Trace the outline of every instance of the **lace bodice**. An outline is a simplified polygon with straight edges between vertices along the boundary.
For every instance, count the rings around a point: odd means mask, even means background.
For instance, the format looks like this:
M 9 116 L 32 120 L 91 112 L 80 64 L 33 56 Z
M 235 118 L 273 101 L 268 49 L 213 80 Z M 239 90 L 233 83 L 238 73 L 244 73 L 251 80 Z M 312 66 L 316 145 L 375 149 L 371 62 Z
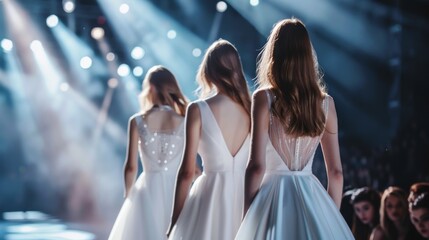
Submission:
M 271 107 L 271 103 L 275 97 L 272 94 L 269 90 L 266 90 L 267 95 L 270 108 L 269 142 L 267 149 L 267 155 L 275 155 L 270 158 L 276 158 L 281 161 L 272 161 L 271 163 L 267 163 L 269 168 L 273 169 L 284 168 L 291 171 L 311 171 L 311 169 L 315 152 L 320 142 L 321 136 L 324 134 L 314 137 L 303 136 L 301 137 L 293 137 L 286 134 L 280 121 L 272 114 Z M 322 107 L 325 114 L 325 119 L 327 119 L 328 109 L 328 94 L 322 102 Z
M 177 169 L 177 164 L 179 164 L 183 150 L 184 132 L 183 117 L 176 115 L 172 109 L 164 106 L 160 111 L 171 111 L 175 116 L 181 118 L 177 126 L 174 126 L 168 129 L 153 129 L 147 118 L 147 114 L 137 114 L 134 116 L 136 120 L 139 134 L 139 151 L 144 171 L 168 171 L 172 169 Z

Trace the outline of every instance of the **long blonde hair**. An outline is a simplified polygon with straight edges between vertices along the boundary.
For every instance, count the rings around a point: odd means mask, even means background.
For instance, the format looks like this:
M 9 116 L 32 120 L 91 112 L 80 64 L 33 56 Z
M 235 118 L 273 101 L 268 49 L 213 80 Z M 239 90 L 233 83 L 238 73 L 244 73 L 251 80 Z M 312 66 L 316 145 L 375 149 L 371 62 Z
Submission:
M 200 98 L 204 98 L 216 91 L 223 93 L 242 106 L 250 116 L 250 107 L 251 103 L 249 90 L 243 73 L 241 61 L 238 53 L 235 47 L 229 42 L 220 38 L 212 44 L 207 50 L 197 73 L 197 80 L 199 87 L 197 90 Z
M 303 23 L 299 20 L 294 18 L 280 21 L 274 27 L 263 50 L 259 56 L 260 58 L 258 62 L 257 73 L 259 88 L 270 88 L 276 98 L 272 106 L 274 116 L 276 116 L 284 127 L 286 133 L 295 136 L 318 136 L 324 131 L 325 116 L 322 107 L 322 101 L 326 93 L 321 81 L 321 77 L 318 67 L 316 56 L 312 47 L 308 33 Z
M 393 187 L 391 186 L 386 189 L 383 193 L 381 200 L 380 213 L 380 224 L 388 240 L 389 239 L 395 239 L 399 235 L 399 231 L 397 230 L 393 221 L 389 219 L 386 209 L 386 204 L 387 198 L 394 196 L 398 199 L 402 208 L 404 212 L 403 220 L 402 218 L 401 222 L 401 226 L 407 231 L 411 230 L 410 229 L 411 222 L 408 213 L 408 208 L 407 195 L 405 191 L 397 187 Z
M 142 91 L 139 97 L 142 112 L 146 112 L 154 106 L 154 99 L 158 99 L 161 104 L 170 106 L 179 114 L 183 116 L 185 115 L 187 105 L 188 101 L 181 91 L 176 79 L 172 73 L 166 68 L 160 65 L 156 65 L 149 69 L 143 81 L 142 87 Z

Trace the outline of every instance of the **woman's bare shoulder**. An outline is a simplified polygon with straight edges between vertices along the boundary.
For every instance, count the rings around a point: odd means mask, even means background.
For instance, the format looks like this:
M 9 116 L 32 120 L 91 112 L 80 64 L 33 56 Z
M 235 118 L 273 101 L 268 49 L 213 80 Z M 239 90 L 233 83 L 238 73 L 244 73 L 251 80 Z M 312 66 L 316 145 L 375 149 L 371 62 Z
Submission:
M 372 232 L 370 238 L 370 240 L 380 240 L 385 239 L 384 231 L 383 230 L 381 226 L 379 225 L 375 227 Z

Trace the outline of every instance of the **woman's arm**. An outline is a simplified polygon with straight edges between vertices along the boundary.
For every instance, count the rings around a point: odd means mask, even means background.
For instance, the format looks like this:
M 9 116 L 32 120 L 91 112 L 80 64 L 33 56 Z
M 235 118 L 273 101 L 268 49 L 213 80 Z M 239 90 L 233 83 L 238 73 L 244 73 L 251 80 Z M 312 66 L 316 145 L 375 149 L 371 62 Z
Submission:
M 327 190 L 329 194 L 339 209 L 340 208 L 342 195 L 343 185 L 343 181 L 342 166 L 340 156 L 338 138 L 338 130 L 337 117 L 334 100 L 330 97 L 328 98 L 329 106 L 327 120 L 324 133 L 321 140 L 321 144 L 326 166 L 328 182 L 328 186 Z
M 136 121 L 134 118 L 130 118 L 128 125 L 128 140 L 127 151 L 124 166 L 124 184 L 125 182 L 124 191 L 124 197 L 129 197 L 130 190 L 133 185 L 135 181 L 138 169 L 137 152 L 138 154 L 138 139 L 139 139 Z
M 269 115 L 268 100 L 265 91 L 258 91 L 253 94 L 251 113 L 251 141 L 249 158 L 245 175 L 245 185 L 244 206 L 243 217 L 244 217 L 260 187 L 265 170 L 265 164 L 266 146 L 268 138 Z
M 180 168 L 179 169 L 176 182 L 176 186 L 173 210 L 170 225 L 166 235 L 169 235 L 178 218 L 183 207 L 195 174 L 196 160 L 197 153 L 200 136 L 201 126 L 201 122 L 200 111 L 196 103 L 191 103 L 187 109 L 185 120 L 185 136 L 184 151 Z

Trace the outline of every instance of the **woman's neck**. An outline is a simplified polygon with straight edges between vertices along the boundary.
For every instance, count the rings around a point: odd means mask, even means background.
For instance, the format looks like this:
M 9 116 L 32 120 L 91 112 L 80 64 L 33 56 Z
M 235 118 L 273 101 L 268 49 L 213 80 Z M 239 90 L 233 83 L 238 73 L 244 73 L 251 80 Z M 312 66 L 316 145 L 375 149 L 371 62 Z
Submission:
M 402 236 L 404 235 L 406 231 L 406 227 L 403 222 L 399 221 L 394 221 L 393 223 L 395 227 L 396 228 L 399 235 L 399 236 L 397 237 Z
M 172 107 L 166 104 L 158 103 L 160 104 L 153 104 L 152 108 L 151 109 L 167 110 L 173 109 L 172 108 Z
M 166 105 L 164 104 L 158 99 L 154 97 L 151 99 L 151 101 L 153 106 L 157 106 Z

